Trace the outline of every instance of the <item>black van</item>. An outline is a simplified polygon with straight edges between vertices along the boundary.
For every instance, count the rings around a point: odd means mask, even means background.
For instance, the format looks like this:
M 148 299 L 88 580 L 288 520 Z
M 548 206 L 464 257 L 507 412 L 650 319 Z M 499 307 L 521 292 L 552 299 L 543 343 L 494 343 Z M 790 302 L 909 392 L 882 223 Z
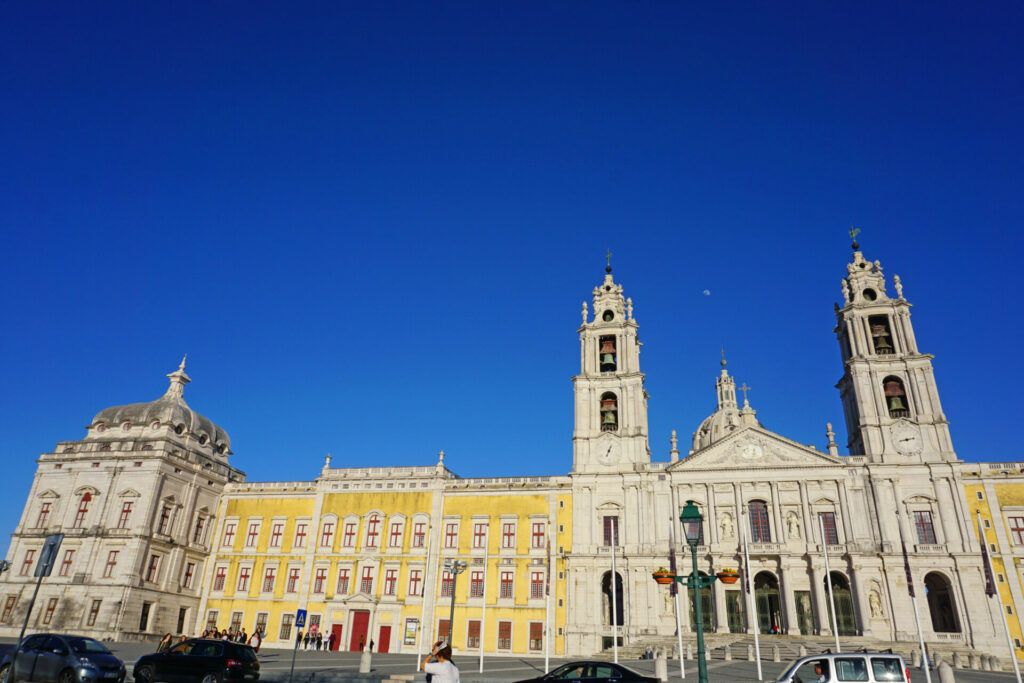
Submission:
M 201 639 L 190 639 L 174 645 L 166 651 L 143 656 L 136 661 L 133 674 L 136 683 L 221 683 L 225 681 L 255 681 L 259 679 L 259 663 L 257 655 L 250 646 L 223 640 Z

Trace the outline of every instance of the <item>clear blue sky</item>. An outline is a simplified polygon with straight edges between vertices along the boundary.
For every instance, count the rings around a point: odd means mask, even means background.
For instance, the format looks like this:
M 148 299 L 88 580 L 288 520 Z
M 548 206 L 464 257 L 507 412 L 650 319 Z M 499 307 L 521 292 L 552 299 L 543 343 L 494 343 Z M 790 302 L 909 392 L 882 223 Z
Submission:
M 0 210 L 4 295 L 0 451 L 8 484 L 0 508 L 0 532 L 14 529 L 40 452 L 81 436 L 92 415 L 107 405 L 157 398 L 184 351 L 190 355 L 188 402 L 231 432 L 235 464 L 257 480 L 313 478 L 329 451 L 338 465 L 434 463 L 439 448 L 462 476 L 565 473 L 571 465 L 571 376 L 577 371 L 579 307 L 600 280 L 608 246 L 641 325 L 654 457 L 666 460 L 670 428 L 688 436 L 713 405 L 713 381 L 722 344 L 766 427 L 822 447 L 825 421 L 843 424 L 835 383 L 841 374 L 831 312 L 849 254 L 847 227 L 860 225 L 865 254 L 903 277 L 922 349 L 936 355 L 936 373 L 958 452 L 963 459 L 1024 459 L 1019 442 L 1020 388 L 1024 383 L 1020 344 L 1024 109 L 1020 3 L 787 3 L 527 3 L 67 3 L 10 3 L 0 24 Z

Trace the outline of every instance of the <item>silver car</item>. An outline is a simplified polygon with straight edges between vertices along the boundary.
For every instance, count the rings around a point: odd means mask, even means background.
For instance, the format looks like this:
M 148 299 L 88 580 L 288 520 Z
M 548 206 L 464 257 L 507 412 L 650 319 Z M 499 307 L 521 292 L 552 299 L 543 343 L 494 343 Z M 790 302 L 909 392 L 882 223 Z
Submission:
M 910 672 L 901 656 L 891 652 L 870 652 L 863 651 L 847 653 L 828 653 L 804 657 L 797 660 L 777 679 L 777 683 L 834 683 L 854 681 L 868 683 L 910 683 Z
M 35 634 L 24 639 L 15 658 L 13 649 L 0 666 L 0 683 L 18 683 L 26 680 L 35 683 L 123 683 L 126 673 L 124 664 L 101 643 L 90 638 L 68 635 L 46 634 Z

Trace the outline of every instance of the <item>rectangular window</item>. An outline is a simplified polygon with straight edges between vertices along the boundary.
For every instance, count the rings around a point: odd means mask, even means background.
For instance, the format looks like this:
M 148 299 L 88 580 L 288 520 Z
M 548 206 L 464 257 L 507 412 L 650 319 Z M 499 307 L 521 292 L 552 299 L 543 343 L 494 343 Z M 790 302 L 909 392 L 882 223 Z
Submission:
M 140 614 L 140 621 L 139 630 L 144 632 L 148 630 L 151 611 L 153 603 L 149 602 L 143 602 Z
M 401 547 L 401 538 L 402 522 L 392 522 L 389 538 L 389 546 L 393 548 L 397 548 Z
M 185 567 L 182 583 L 183 587 L 189 589 L 192 587 L 196 565 L 194 562 L 188 562 Z
M 617 516 L 603 516 L 603 546 L 619 546 L 618 539 L 618 520 Z
M 365 567 L 362 574 L 360 586 L 360 591 L 364 593 L 372 595 L 373 583 L 373 571 L 371 567 Z
M 124 501 L 118 519 L 117 528 L 122 529 L 127 529 L 129 525 L 129 521 L 134 507 L 134 501 Z
M 13 612 L 17 602 L 17 596 L 10 595 L 5 598 L 5 600 L 2 614 L 0 614 L 0 622 L 5 623 L 11 623 Z
M 111 578 L 117 563 L 119 554 L 118 549 L 109 551 L 103 574 L 103 578 Z
M 1024 517 L 1009 517 L 1009 524 L 1014 546 L 1015 545 L 1024 545 Z
M 513 572 L 501 572 L 500 576 L 499 597 L 505 599 L 512 599 L 513 597 L 514 576 Z
M 543 650 L 543 638 L 544 624 L 541 622 L 529 622 L 529 651 L 539 651 Z
M 530 595 L 531 599 L 542 599 L 544 596 L 544 572 L 531 572 L 530 591 Z
M 819 514 L 819 519 L 824 533 L 825 543 L 829 545 L 837 545 L 839 542 L 837 526 L 834 512 L 823 512 Z
M 43 617 L 43 624 L 48 625 L 51 623 L 52 619 L 58 600 L 58 598 L 50 598 L 47 603 L 47 605 Z
M 470 578 L 470 597 L 475 598 L 481 598 L 484 594 L 484 586 L 483 571 L 472 571 Z
M 223 591 L 225 583 L 227 568 L 223 566 L 216 567 L 213 585 L 213 591 Z
M 26 551 L 20 571 L 20 576 L 28 576 L 33 566 L 36 553 L 36 549 L 31 549 Z
M 146 581 L 153 583 L 157 582 L 159 573 L 160 556 L 155 554 L 151 554 L 148 562 L 146 574 Z
M 321 594 L 325 593 L 325 588 L 328 570 L 326 567 L 322 567 L 315 570 L 313 589 L 313 594 Z
M 355 543 L 357 523 L 351 522 L 345 524 L 343 538 L 343 547 L 350 548 L 355 548 Z
M 515 549 L 516 523 L 506 523 L 508 522 L 502 524 L 502 549 Z
M 51 502 L 42 502 L 37 518 L 36 528 L 43 528 L 47 526 L 51 509 Z
M 414 529 L 413 533 L 412 546 L 415 548 L 421 548 L 425 547 L 425 537 L 426 523 L 420 522 L 414 524 Z
M 91 603 L 87 619 L 87 626 L 94 626 L 97 620 L 102 600 L 98 599 L 93 599 Z
M 245 547 L 252 548 L 256 547 L 258 541 L 260 525 L 257 521 L 249 524 L 246 538 Z
M 320 543 L 320 547 L 332 547 L 332 543 L 334 532 L 334 522 L 323 522 Z
M 441 593 L 441 597 L 451 597 L 452 595 L 453 585 L 454 579 L 452 574 L 447 571 L 443 571 L 442 574 Z
M 915 511 L 913 512 L 918 541 L 921 544 L 936 544 L 937 542 L 931 515 L 931 511 Z
M 301 568 L 293 567 L 288 569 L 289 571 L 286 586 L 286 593 L 297 593 L 301 572 Z
M 440 619 L 438 623 L 438 634 L 439 638 L 445 640 L 449 640 L 450 632 L 450 624 L 449 620 L 445 619 Z
M 193 542 L 197 544 L 202 543 L 206 524 L 206 516 L 200 515 L 196 520 L 196 522 L 193 534 Z
M 87 516 L 89 504 L 92 495 L 87 492 L 82 495 L 78 509 L 72 525 L 73 528 L 83 528 L 85 517 Z
M 471 649 L 476 649 L 480 647 L 480 620 L 468 620 L 467 635 L 467 647 Z
M 161 512 L 157 532 L 161 534 L 167 534 L 169 529 L 171 517 L 171 508 L 168 504 L 161 507 Z
M 232 612 L 230 626 L 230 631 L 238 633 L 237 632 L 241 630 L 241 625 L 243 613 L 238 611 L 235 612 Z
M 305 548 L 307 535 L 308 524 L 304 522 L 297 522 L 296 527 L 295 536 L 293 544 L 293 548 Z
M 368 548 L 375 548 L 379 547 L 379 540 L 381 519 L 375 514 L 371 515 L 367 523 L 366 546 Z
M 767 505 L 764 501 L 751 501 L 748 506 L 748 511 L 750 519 L 751 535 L 751 541 L 755 543 L 770 543 L 772 539 Z
M 480 549 L 484 548 L 486 539 L 487 525 L 486 523 L 474 523 L 473 538 L 473 549 Z
M 237 526 L 235 522 L 227 522 L 225 525 L 222 543 L 222 547 L 232 547 Z
M 262 589 L 262 593 L 273 593 L 276 580 L 276 568 L 272 567 L 267 567 L 265 571 Z
M 259 612 L 256 616 L 255 626 L 255 630 L 261 634 L 266 634 L 267 630 L 268 612 Z
M 288 641 L 290 640 L 293 620 L 295 615 L 290 613 L 282 615 L 281 627 L 279 633 L 279 640 Z
M 544 548 L 546 544 L 545 522 L 536 522 L 532 524 L 531 543 L 531 548 Z
M 414 597 L 422 596 L 421 588 L 422 580 L 422 574 L 421 570 L 415 569 L 410 571 L 409 580 L 409 596 Z
M 498 650 L 511 650 L 512 644 L 512 622 L 508 621 L 498 621 Z
M 387 569 L 385 575 L 384 590 L 383 588 L 384 595 L 394 596 L 396 593 L 397 575 L 399 570 L 391 569 Z
M 340 595 L 345 595 L 349 593 L 350 570 L 347 568 L 341 568 L 338 573 L 338 577 L 336 593 Z
M 447 523 L 445 529 L 445 540 L 444 547 L 447 549 L 453 549 L 458 547 L 458 523 Z
M 284 523 L 272 523 L 271 533 L 269 541 L 269 547 L 274 548 L 280 548 L 283 534 Z
M 206 628 L 208 630 L 216 630 L 219 613 L 217 610 L 209 610 L 207 619 Z
M 239 575 L 237 587 L 237 593 L 248 593 L 251 574 L 251 567 L 239 567 Z
M 70 549 L 65 551 L 59 570 L 59 576 L 65 577 L 69 574 L 73 561 L 75 550 Z

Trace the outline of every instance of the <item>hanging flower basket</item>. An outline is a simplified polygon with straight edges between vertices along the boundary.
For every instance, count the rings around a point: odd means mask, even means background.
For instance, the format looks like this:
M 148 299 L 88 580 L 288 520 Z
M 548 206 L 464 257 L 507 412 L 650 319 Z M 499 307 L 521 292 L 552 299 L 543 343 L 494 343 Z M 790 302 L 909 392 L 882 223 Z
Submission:
M 675 579 L 675 575 L 669 570 L 664 568 L 660 568 L 651 574 L 658 585 L 668 585 L 673 583 Z
M 717 578 L 724 584 L 735 584 L 740 577 L 738 572 L 734 569 L 727 568 L 722 570 L 716 574 Z

